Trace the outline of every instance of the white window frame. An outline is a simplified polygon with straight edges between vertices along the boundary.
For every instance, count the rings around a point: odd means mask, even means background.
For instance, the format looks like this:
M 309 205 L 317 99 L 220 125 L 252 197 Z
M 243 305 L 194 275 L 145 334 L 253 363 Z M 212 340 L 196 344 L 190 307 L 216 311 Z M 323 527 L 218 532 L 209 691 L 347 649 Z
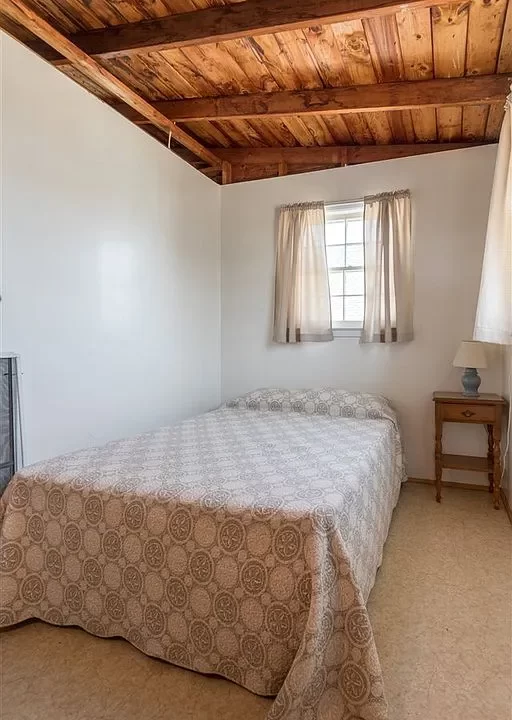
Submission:
M 326 223 L 334 222 L 337 218 L 347 220 L 357 218 L 362 218 L 364 207 L 364 201 L 360 201 L 340 202 L 326 203 L 325 207 Z M 361 334 L 364 321 L 340 321 L 332 323 L 332 327 L 334 336 L 340 338 L 359 338 Z M 364 263 L 363 266 L 351 267 L 348 269 L 359 270 L 364 270 Z M 329 268 L 329 271 L 336 270 L 346 270 L 347 266 L 337 268 Z

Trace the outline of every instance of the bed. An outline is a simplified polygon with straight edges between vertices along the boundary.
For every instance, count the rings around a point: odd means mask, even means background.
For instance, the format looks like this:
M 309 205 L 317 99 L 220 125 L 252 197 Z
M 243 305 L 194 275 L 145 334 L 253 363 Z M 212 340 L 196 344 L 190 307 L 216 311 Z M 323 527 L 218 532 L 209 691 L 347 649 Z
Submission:
M 34 617 L 53 624 L 78 626 L 97 636 L 121 636 L 145 653 L 200 672 L 221 675 L 260 695 L 276 696 L 268 720 L 386 720 L 387 711 L 381 670 L 366 607 L 404 475 L 404 462 L 398 421 L 388 401 L 381 396 L 330 389 L 295 391 L 267 389 L 246 394 L 215 410 L 170 427 L 25 467 L 13 477 L 1 499 L 0 625 L 6 627 Z

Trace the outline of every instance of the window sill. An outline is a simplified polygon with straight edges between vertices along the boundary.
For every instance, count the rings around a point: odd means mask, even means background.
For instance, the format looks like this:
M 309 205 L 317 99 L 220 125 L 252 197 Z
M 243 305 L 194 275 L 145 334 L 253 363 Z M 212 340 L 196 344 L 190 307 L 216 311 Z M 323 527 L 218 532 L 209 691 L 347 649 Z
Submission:
M 360 339 L 362 331 L 362 327 L 356 328 L 333 328 L 333 335 L 335 339 Z

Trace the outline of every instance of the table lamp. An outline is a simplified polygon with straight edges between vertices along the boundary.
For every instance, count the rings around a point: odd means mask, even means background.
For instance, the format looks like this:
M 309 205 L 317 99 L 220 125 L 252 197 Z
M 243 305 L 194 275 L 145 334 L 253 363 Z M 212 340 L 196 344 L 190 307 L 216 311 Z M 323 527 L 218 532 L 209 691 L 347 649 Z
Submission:
M 487 368 L 487 363 L 483 343 L 470 341 L 463 341 L 460 345 L 453 362 L 453 366 L 465 368 L 464 372 L 462 376 L 463 394 L 466 396 L 479 397 L 478 389 L 481 383 L 481 379 L 476 368 Z

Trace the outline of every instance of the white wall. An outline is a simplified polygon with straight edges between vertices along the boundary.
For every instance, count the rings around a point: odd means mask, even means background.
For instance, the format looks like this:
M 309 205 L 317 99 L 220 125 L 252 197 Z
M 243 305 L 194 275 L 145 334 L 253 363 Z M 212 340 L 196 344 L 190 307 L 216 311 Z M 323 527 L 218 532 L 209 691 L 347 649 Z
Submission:
M 328 385 L 385 393 L 394 403 L 401 416 L 411 477 L 433 477 L 433 415 L 432 390 L 460 390 L 460 371 L 451 365 L 460 340 L 472 338 L 496 148 L 492 146 L 423 156 L 227 186 L 222 191 L 222 393 L 224 398 L 261 386 L 302 387 Z M 276 209 L 280 204 L 313 200 L 338 201 L 360 198 L 367 194 L 409 187 L 412 195 L 415 245 L 415 340 L 409 344 L 394 346 L 360 346 L 356 339 L 338 339 L 333 342 L 283 347 L 270 342 L 273 298 L 274 247 Z M 445 446 L 448 451 L 485 454 L 487 450 L 485 435 L 481 427 L 445 426 Z M 496 352 L 491 370 L 482 371 L 482 391 L 501 392 L 502 386 L 500 355 Z M 486 479 L 481 474 L 445 471 L 444 479 L 483 483 Z
M 2 34 L 2 209 L 2 349 L 22 354 L 27 462 L 159 426 L 218 405 L 220 389 L 220 189 L 108 107 L 14 41 Z
M 393 400 L 402 418 L 411 476 L 432 477 L 432 390 L 458 389 L 460 372 L 450 366 L 459 341 L 471 335 L 479 282 L 495 150 L 494 146 L 235 185 L 220 189 L 75 84 L 6 36 L 1 34 L 2 54 L 3 145 L 1 349 L 22 353 L 27 462 L 158 426 L 215 406 L 220 400 L 220 208 L 222 191 L 222 382 L 224 398 L 262 385 L 315 386 L 327 384 L 385 392 Z M 412 189 L 416 248 L 416 339 L 412 344 L 394 347 L 360 347 L 356 340 L 339 340 L 326 344 L 285 347 L 270 344 L 273 284 L 274 223 L 277 205 L 315 199 L 337 201 L 404 187 Z M 486 452 L 482 429 L 452 426 L 446 429 L 446 447 L 455 452 Z M 491 370 L 482 372 L 484 390 L 502 391 L 501 371 L 497 360 Z M 451 479 L 482 482 L 482 476 L 451 474 Z

